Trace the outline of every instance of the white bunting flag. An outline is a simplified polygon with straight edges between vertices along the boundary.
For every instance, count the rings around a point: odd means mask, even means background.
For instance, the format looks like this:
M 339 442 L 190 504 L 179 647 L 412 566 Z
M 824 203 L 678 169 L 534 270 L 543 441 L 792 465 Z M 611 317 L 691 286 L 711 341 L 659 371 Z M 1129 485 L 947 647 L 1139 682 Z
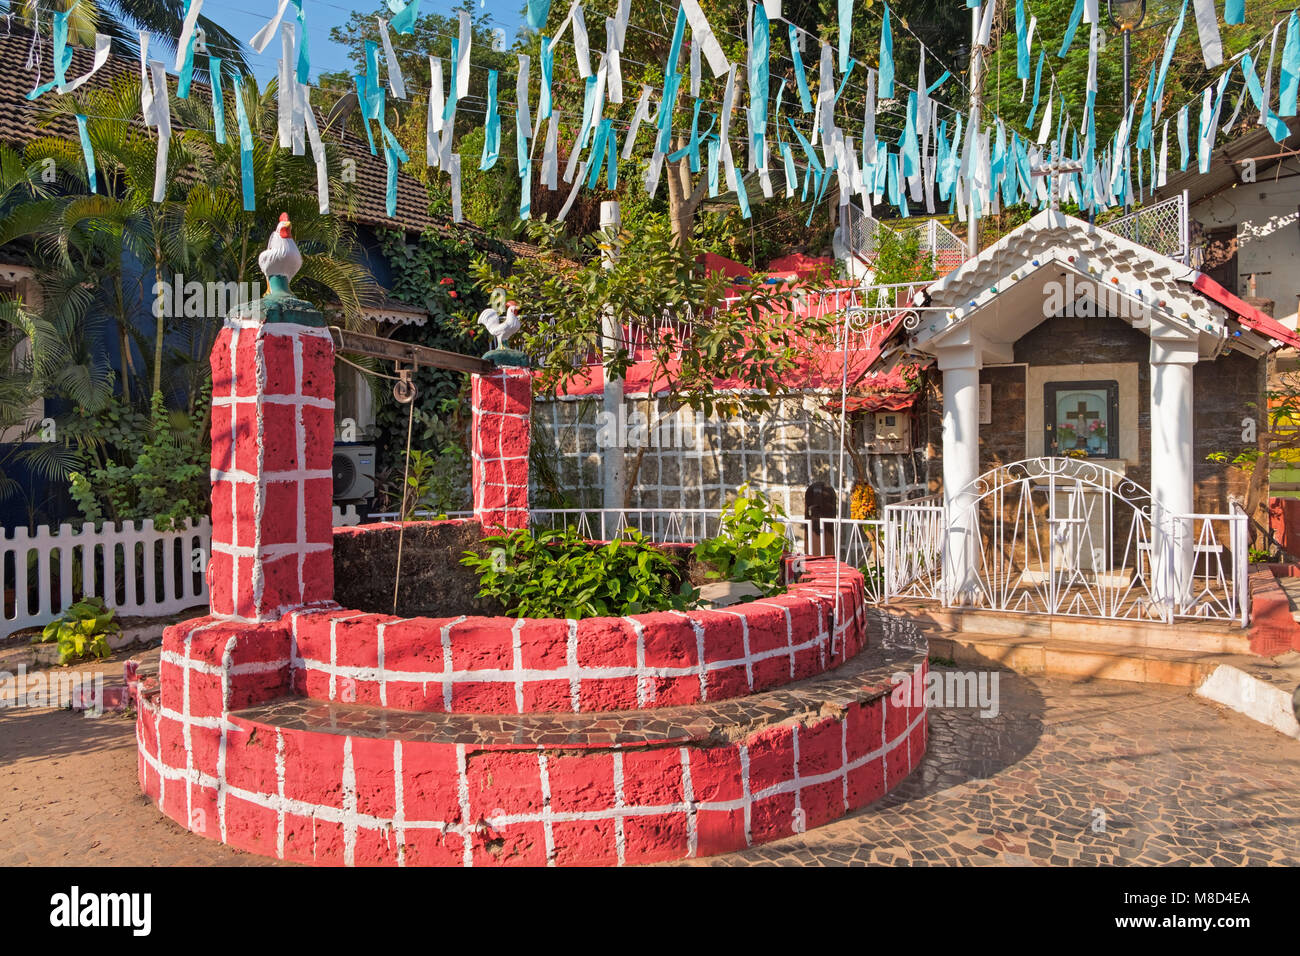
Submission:
M 426 130 L 426 165 L 430 167 L 439 167 L 439 135 L 443 128 L 443 113 L 445 106 L 444 79 L 441 60 L 431 56 L 429 60 L 431 79 Z
M 571 12 L 573 32 L 573 42 L 579 75 L 584 79 L 592 75 L 590 60 L 589 40 L 583 11 L 581 6 L 575 4 Z
M 310 101 L 310 88 L 300 84 L 305 109 L 304 114 L 305 125 L 317 171 L 318 203 L 320 215 L 330 214 L 330 202 L 328 168 L 325 148 L 318 128 Z
M 1156 183 L 1157 187 L 1164 187 L 1167 183 L 1168 139 L 1168 131 L 1169 121 L 1165 120 L 1162 129 L 1162 134 L 1159 163 Z
M 629 126 L 621 156 L 624 161 L 631 158 L 640 124 L 649 117 L 649 103 L 651 92 L 650 86 L 643 85 L 641 95 Z
M 558 132 L 560 116 L 560 111 L 553 111 L 549 119 L 540 175 L 540 183 L 549 190 L 557 189 L 558 165 Z
M 1055 89 L 1054 80 L 1050 87 L 1044 114 L 1042 120 L 1036 141 L 1038 145 L 1045 145 L 1051 132 L 1052 126 L 1052 118 L 1054 101 L 1053 96 Z
M 107 62 L 111 54 L 111 36 L 96 33 L 95 38 L 94 58 L 90 71 L 61 87 L 58 92 L 65 94 L 77 90 L 90 80 Z
M 517 129 L 526 137 L 531 139 L 533 135 L 531 112 L 529 101 L 529 87 L 530 57 L 525 54 L 518 54 L 518 69 L 516 93 L 517 123 Z
M 156 126 L 156 118 L 154 114 L 154 98 L 148 64 L 148 52 L 150 40 L 150 34 L 146 31 L 140 31 L 139 35 L 141 102 L 142 115 L 147 126 Z
M 619 53 L 619 48 L 616 42 L 615 27 L 613 18 L 606 18 L 607 47 L 605 57 L 608 66 L 607 75 L 607 100 L 612 104 L 619 104 L 623 103 L 621 65 Z
M 681 7 L 684 11 L 691 29 L 692 43 L 701 43 L 703 55 L 708 61 L 714 76 L 719 78 L 729 71 L 730 65 L 697 0 L 681 0 Z
M 472 35 L 472 25 L 470 14 L 462 9 L 459 14 L 459 34 L 457 50 L 457 63 L 455 73 L 457 88 L 457 99 L 469 96 L 470 80 Z
M 1197 29 L 1206 69 L 1215 69 L 1223 64 L 1223 53 L 1216 8 L 1213 0 L 1193 0 Z
M 874 164 L 876 156 L 876 137 L 875 132 L 876 108 L 877 70 L 868 67 L 867 74 L 864 119 L 862 136 L 864 161 L 868 164 Z
M 175 71 L 180 72 L 183 68 L 191 38 L 193 37 L 197 26 L 197 22 L 204 0 L 193 0 L 184 20 L 178 42 L 176 59 L 174 67 Z
M 557 221 L 563 222 L 570 211 L 576 198 L 577 193 L 581 188 L 584 182 L 587 165 L 585 162 L 580 164 L 577 173 L 576 180 L 560 212 L 557 217 Z
M 256 53 L 263 53 L 275 35 L 286 12 L 290 0 L 280 0 L 275 16 L 251 39 L 250 45 Z
M 404 79 L 396 53 L 393 46 L 387 20 L 378 18 L 390 89 L 395 99 L 406 99 L 406 88 Z
M 616 48 L 621 52 L 625 48 L 626 32 L 630 14 L 631 0 L 619 0 L 614 19 L 614 31 Z
M 690 90 L 692 98 L 699 98 L 700 94 L 702 76 L 701 63 L 701 45 L 693 40 L 690 44 L 689 59 Z
M 461 187 L 461 157 L 459 153 L 451 153 L 449 165 L 452 208 L 452 215 L 454 223 L 460 223 L 463 219 Z
M 153 201 L 158 204 L 164 200 L 168 183 L 167 170 L 170 142 L 172 132 L 166 66 L 162 61 L 150 60 L 149 67 L 153 82 L 153 108 L 158 136 L 155 173 L 155 183 Z

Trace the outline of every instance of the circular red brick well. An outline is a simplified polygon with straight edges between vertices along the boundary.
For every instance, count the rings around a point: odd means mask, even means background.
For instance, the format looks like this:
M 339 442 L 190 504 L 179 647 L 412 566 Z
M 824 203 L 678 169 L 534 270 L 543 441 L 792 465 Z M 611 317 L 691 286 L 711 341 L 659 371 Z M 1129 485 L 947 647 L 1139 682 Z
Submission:
M 303 862 L 347 864 L 616 864 L 674 859 L 728 851 L 787 836 L 843 815 L 878 799 L 914 768 L 925 750 L 926 719 L 919 689 L 926 667 L 926 641 L 914 625 L 865 606 L 862 575 L 830 559 L 813 559 L 785 594 L 723 609 L 574 620 L 519 619 L 485 614 L 472 572 L 459 565 L 459 554 L 482 545 L 476 522 L 417 522 L 405 526 L 398 615 L 345 607 L 391 608 L 398 525 L 375 525 L 335 531 L 335 587 L 340 602 L 303 607 L 274 622 L 242 623 L 202 617 L 167 629 L 156 671 L 142 670 L 137 721 L 141 786 L 168 816 L 195 832 L 252 852 Z

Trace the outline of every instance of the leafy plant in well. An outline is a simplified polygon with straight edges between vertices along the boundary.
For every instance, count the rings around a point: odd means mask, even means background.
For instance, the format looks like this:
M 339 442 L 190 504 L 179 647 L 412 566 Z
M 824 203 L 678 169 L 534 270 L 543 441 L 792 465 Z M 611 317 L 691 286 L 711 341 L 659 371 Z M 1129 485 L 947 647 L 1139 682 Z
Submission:
M 114 620 L 116 612 L 106 606 L 101 598 L 89 597 L 69 607 L 61 617 L 47 624 L 40 635 L 33 639 L 33 643 L 57 643 L 60 664 L 65 665 L 88 657 L 105 658 L 112 652 L 107 637 L 121 631 L 120 625 Z
M 720 514 L 720 534 L 698 544 L 694 550 L 695 559 L 707 567 L 706 580 L 754 583 L 766 596 L 784 591 L 782 580 L 782 562 L 786 549 L 784 510 L 760 491 L 751 489 L 747 484 L 739 488 L 734 502 Z
M 672 560 L 636 530 L 629 529 L 618 539 L 603 544 L 586 541 L 572 528 L 538 531 L 518 530 L 487 538 L 489 554 L 466 552 L 460 563 L 478 572 L 480 585 L 479 597 L 498 599 L 507 613 L 518 617 L 579 619 L 692 608 L 697 596 Z

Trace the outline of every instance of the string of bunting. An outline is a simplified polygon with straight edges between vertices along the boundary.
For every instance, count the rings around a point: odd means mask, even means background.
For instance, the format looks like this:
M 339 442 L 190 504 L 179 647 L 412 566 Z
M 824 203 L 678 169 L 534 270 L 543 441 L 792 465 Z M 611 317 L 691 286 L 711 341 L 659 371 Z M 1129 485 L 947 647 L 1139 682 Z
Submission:
M 649 84 L 625 102 L 622 72 L 632 0 L 620 0 L 605 22 L 605 50 L 593 50 L 582 0 L 573 0 L 553 37 L 541 36 L 538 62 L 519 54 L 513 107 L 521 218 L 529 219 L 535 162 L 541 188 L 570 190 L 558 218 L 565 219 L 580 189 L 618 188 L 620 162 L 630 161 L 643 125 L 653 125 L 652 151 L 641 182 L 651 196 L 658 190 L 664 164 L 686 160 L 692 174 L 705 173 L 709 197 L 720 197 L 724 183 L 745 218 L 752 217 L 750 188 L 774 197 L 776 173 L 787 197 L 813 198 L 807 221 L 835 181 L 842 205 L 856 195 L 867 213 L 884 204 L 905 218 L 917 211 L 983 217 L 1022 202 L 1041 208 L 1050 201 L 1046 178 L 1032 173 L 1055 159 L 1080 171 L 1060 174 L 1057 194 L 1087 213 L 1127 203 L 1167 183 L 1172 121 L 1181 171 L 1193 160 L 1206 173 L 1218 136 L 1235 127 L 1247 101 L 1276 142 L 1286 140 L 1300 90 L 1300 12 L 1294 10 L 1256 43 L 1225 61 L 1214 0 L 1190 0 L 1202 59 L 1218 75 L 1171 116 L 1164 108 L 1165 81 L 1186 21 L 1187 0 L 1166 35 L 1162 56 L 1107 143 L 1099 145 L 1096 121 L 1097 62 L 1102 40 L 1099 0 L 1075 0 L 1058 49 L 1042 37 L 1028 0 L 1014 0 L 1016 68 L 1022 104 L 1033 92 L 1023 129 L 997 115 L 975 125 L 963 110 L 935 98 L 953 71 L 929 84 L 924 43 L 914 87 L 896 82 L 892 10 L 883 2 L 874 66 L 861 57 L 862 124 L 855 132 L 841 128 L 841 100 L 860 62 L 851 49 L 854 0 L 837 0 L 837 45 L 820 39 L 815 100 L 802 54 L 806 32 L 786 20 L 785 43 L 774 43 L 773 21 L 782 21 L 780 0 L 748 0 L 744 64 L 730 62 L 699 0 L 679 0 L 658 96 Z M 320 210 L 330 211 L 328 159 L 311 104 L 310 56 L 304 0 L 279 0 L 275 13 L 249 44 L 261 54 L 278 35 L 278 145 L 316 164 Z M 391 34 L 414 35 L 421 0 L 386 0 L 390 16 L 378 18 L 353 82 L 371 154 L 385 156 L 387 215 L 396 216 L 399 169 L 411 160 L 387 123 L 388 101 L 412 98 Z M 454 141 L 457 109 L 470 94 L 474 31 L 470 12 L 460 10 L 448 60 L 431 56 L 424 163 L 449 175 L 454 220 L 461 221 L 461 158 Z M 165 195 L 172 123 L 166 63 L 149 56 L 150 34 L 140 32 L 141 117 L 157 134 L 155 202 Z M 208 51 L 199 22 L 205 0 L 185 0 L 183 23 L 176 45 L 177 98 L 190 97 L 196 53 L 208 53 L 215 136 L 226 141 L 221 59 Z M 53 78 L 29 92 L 28 100 L 76 91 L 104 66 L 110 55 L 110 38 L 97 34 L 92 69 L 69 81 L 68 21 L 78 5 L 52 15 Z M 571 49 L 584 103 L 561 177 L 562 114 L 554 105 L 555 59 L 561 42 Z M 1088 76 L 1078 122 L 1072 115 L 1048 54 L 1065 60 L 1081 26 L 1087 27 Z M 480 170 L 494 169 L 501 155 L 500 71 L 488 69 Z M 245 209 L 255 210 L 253 140 L 240 76 L 233 76 Z M 978 13 L 977 48 L 989 46 L 998 0 L 966 0 Z M 794 79 L 790 115 L 785 115 L 786 77 L 772 90 L 772 60 L 787 53 Z M 97 189 L 96 165 L 84 112 L 75 115 L 91 188 Z M 527 0 L 526 21 L 531 30 L 544 30 L 552 0 Z M 889 102 L 904 118 L 896 139 L 877 124 L 879 108 Z M 1224 23 L 1244 24 L 1245 0 L 1224 0 Z M 704 65 L 723 89 L 720 101 L 701 96 Z M 1239 73 L 1237 99 L 1228 121 L 1220 125 L 1227 90 Z M 737 110 L 743 112 L 744 135 L 733 136 Z M 538 91 L 535 115 L 530 102 L 534 65 Z M 1258 69 L 1268 42 L 1262 83 Z M 677 117 L 690 116 L 689 132 Z

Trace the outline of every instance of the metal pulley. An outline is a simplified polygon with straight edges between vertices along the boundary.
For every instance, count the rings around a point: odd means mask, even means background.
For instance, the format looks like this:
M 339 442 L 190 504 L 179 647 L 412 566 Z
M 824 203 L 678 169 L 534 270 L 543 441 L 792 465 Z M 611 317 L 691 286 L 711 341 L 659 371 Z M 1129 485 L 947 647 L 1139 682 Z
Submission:
M 414 368 L 396 368 L 398 378 L 393 387 L 393 394 L 396 401 L 402 404 L 410 404 L 416 398 L 417 389 L 413 379 Z

